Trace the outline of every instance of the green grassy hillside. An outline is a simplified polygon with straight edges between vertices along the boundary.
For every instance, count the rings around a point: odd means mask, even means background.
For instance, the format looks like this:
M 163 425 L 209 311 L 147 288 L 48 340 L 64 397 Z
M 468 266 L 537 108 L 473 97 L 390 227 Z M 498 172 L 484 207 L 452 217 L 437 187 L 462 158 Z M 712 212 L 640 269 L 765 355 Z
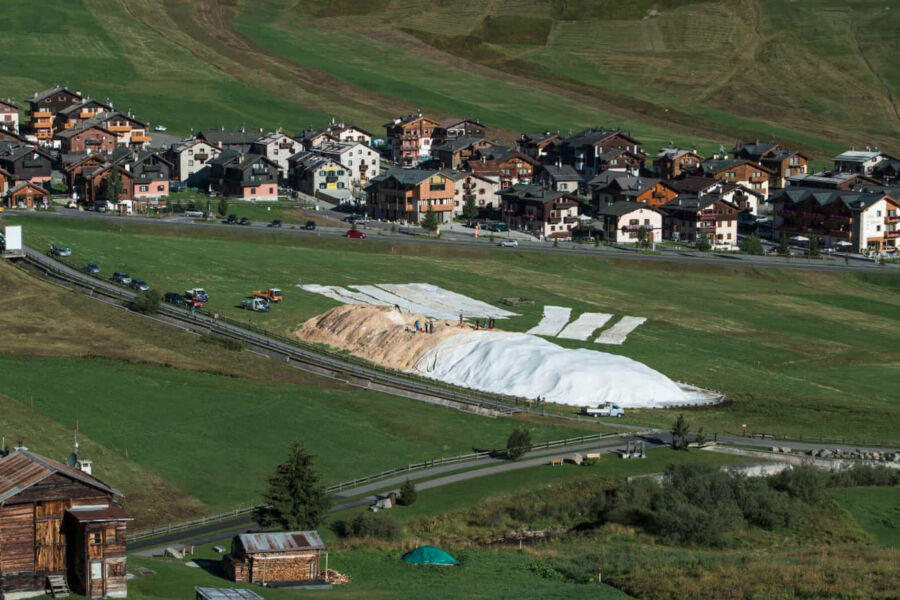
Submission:
M 0 43 L 7 58 L 0 67 L 0 96 L 18 99 L 60 82 L 100 98 L 112 97 L 119 109 L 131 109 L 151 123 L 163 122 L 177 132 L 210 127 L 285 127 L 288 131 L 324 123 L 331 115 L 381 132 L 381 123 L 395 114 L 419 108 L 435 116 L 466 115 L 480 118 L 507 139 L 524 130 L 551 129 L 564 132 L 594 125 L 617 126 L 635 132 L 651 149 L 672 142 L 710 151 L 739 137 L 774 137 L 824 156 L 849 145 L 876 145 L 896 151 L 900 120 L 895 100 L 900 92 L 900 70 L 895 61 L 899 12 L 884 2 L 823 0 L 649 1 L 615 2 L 604 0 L 441 0 L 307 0 L 197 0 L 189 3 L 160 0 L 51 0 L 41 3 L 13 3 L 4 10 L 8 34 Z

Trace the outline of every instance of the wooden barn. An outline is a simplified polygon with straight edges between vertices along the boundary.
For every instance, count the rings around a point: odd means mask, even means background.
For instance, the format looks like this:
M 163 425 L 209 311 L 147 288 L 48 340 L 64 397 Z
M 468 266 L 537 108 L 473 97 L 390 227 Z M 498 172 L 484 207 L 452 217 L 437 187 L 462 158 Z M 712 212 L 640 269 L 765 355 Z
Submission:
M 9 600 L 42 595 L 51 589 L 55 595 L 70 590 L 90 598 L 126 598 L 126 523 L 132 519 L 114 500 L 118 492 L 86 472 L 37 455 L 22 447 L 0 459 L 0 599 Z
M 229 577 L 237 582 L 247 582 L 268 585 L 275 585 L 318 580 L 318 575 L 321 569 L 327 570 L 327 555 L 323 541 L 316 531 L 250 533 L 238 535 L 233 539 L 231 553 L 224 558 L 225 570 Z M 320 561 L 324 558 L 324 567 L 320 567 Z

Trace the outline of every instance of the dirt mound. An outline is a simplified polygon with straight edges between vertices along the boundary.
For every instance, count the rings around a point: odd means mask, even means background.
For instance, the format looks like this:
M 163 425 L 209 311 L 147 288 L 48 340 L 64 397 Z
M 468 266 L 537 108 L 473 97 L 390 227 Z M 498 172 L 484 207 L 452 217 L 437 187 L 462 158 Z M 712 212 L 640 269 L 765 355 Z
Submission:
M 332 309 L 305 322 L 295 335 L 302 340 L 321 343 L 347 350 L 356 355 L 381 365 L 404 371 L 412 369 L 422 356 L 442 342 L 459 334 L 473 331 L 470 325 L 460 326 L 458 321 L 444 320 L 429 320 L 421 315 L 399 312 L 393 307 L 354 305 L 344 305 Z M 434 333 L 416 332 L 415 325 L 418 320 L 420 329 L 424 329 L 426 323 L 433 323 Z

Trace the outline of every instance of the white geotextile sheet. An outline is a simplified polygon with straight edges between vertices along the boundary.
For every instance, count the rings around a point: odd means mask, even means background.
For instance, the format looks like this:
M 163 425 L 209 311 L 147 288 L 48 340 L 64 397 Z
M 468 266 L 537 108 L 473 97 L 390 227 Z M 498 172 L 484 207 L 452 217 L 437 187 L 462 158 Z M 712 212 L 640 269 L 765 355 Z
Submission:
M 613 314 L 601 313 L 583 313 L 574 321 L 570 323 L 556 336 L 563 339 L 586 340 L 597 330 L 601 328 L 612 318 Z
M 540 337 L 526 334 L 494 331 L 479 331 L 458 335 L 446 340 L 425 354 L 413 368 L 413 372 L 438 380 L 474 389 L 529 398 L 543 397 L 552 402 L 577 406 L 590 406 L 605 402 L 615 402 L 626 408 L 652 408 L 700 403 L 683 392 L 679 386 L 669 378 L 641 363 L 622 356 L 586 349 L 566 349 Z
M 543 315 L 541 320 L 538 325 L 527 331 L 527 333 L 532 335 L 555 336 L 563 329 L 568 322 L 571 315 L 572 309 L 567 307 L 552 306 L 548 305 L 543 307 Z
M 595 343 L 606 344 L 621 345 L 626 339 L 628 334 L 646 321 L 647 319 L 643 317 L 624 316 L 616 323 L 594 340 Z
M 461 312 L 465 318 L 471 317 L 503 319 L 519 315 L 491 305 L 481 301 L 426 283 L 411 283 L 409 284 L 377 284 L 378 287 L 410 301 L 427 306 L 431 306 L 435 310 L 444 312 L 448 311 L 454 313 L 457 317 Z
M 349 287 L 390 305 L 398 305 L 402 311 L 418 314 L 440 319 L 449 319 L 458 318 L 458 313 L 454 314 L 452 312 L 444 310 L 438 310 L 432 307 L 405 299 L 392 293 L 372 285 L 354 285 Z
M 343 297 L 335 292 L 331 287 L 314 284 L 304 284 L 296 286 L 305 291 L 322 295 L 338 302 L 346 304 L 355 304 L 358 303 L 348 298 Z
M 388 303 L 379 300 L 360 292 L 354 291 L 338 286 L 329 286 L 334 293 L 345 299 L 344 301 L 350 303 L 383 306 L 387 306 Z

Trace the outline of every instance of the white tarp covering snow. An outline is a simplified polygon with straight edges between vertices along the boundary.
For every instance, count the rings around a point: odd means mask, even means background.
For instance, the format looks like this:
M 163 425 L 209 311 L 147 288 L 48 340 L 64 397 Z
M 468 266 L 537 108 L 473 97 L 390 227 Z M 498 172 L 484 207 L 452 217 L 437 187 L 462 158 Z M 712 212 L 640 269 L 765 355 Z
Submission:
M 530 398 L 541 396 L 552 402 L 577 406 L 595 405 L 602 402 L 616 402 L 627 408 L 656 408 L 675 405 L 699 404 L 710 402 L 699 394 L 687 393 L 669 378 L 641 363 L 625 357 L 586 349 L 566 349 L 540 337 L 526 334 L 490 331 L 480 331 L 458 335 L 439 344 L 418 361 L 413 371 L 427 377 L 473 389 Z
M 543 307 L 543 315 L 541 320 L 538 325 L 527 331 L 527 334 L 549 336 L 555 336 L 563 329 L 568 322 L 571 315 L 572 309 L 568 307 L 550 306 L 548 305 Z
M 574 321 L 570 323 L 556 336 L 563 339 L 586 340 L 597 330 L 601 328 L 612 318 L 612 314 L 602 313 L 583 313 Z
M 628 334 L 646 321 L 647 319 L 643 317 L 624 316 L 621 320 L 605 331 L 598 337 L 594 341 L 595 343 L 621 345 L 626 339 Z
M 305 291 L 316 293 L 345 304 L 357 304 L 387 306 L 399 306 L 401 310 L 439 319 L 457 319 L 461 313 L 465 318 L 489 318 L 503 319 L 519 315 L 514 313 L 445 289 L 430 284 L 415 283 L 405 284 L 353 285 L 349 289 L 338 286 L 326 286 L 313 284 L 297 285 Z

